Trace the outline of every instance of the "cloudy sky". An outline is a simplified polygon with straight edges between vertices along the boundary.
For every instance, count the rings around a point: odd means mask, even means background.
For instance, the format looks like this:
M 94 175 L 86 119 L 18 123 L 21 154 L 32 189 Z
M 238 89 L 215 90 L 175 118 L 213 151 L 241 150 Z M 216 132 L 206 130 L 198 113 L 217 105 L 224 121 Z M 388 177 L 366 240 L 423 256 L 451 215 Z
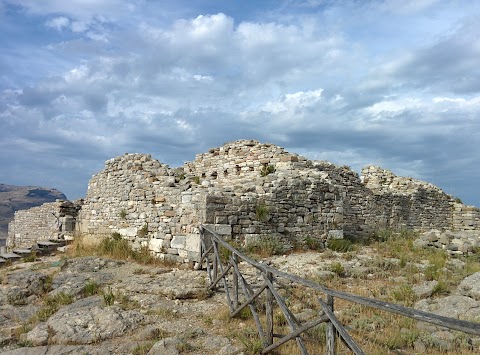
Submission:
M 431 182 L 468 203 L 480 206 L 480 16 L 480 1 L 456 0 L 241 0 L 0 0 L 0 183 L 57 187 L 71 199 L 83 197 L 91 175 L 101 170 L 106 159 L 129 152 L 148 153 L 173 167 L 194 159 L 195 154 L 237 139 L 245 138 L 274 143 L 312 159 L 319 159 L 350 166 L 357 171 L 367 164 L 379 165 L 403 176 L 410 176 Z

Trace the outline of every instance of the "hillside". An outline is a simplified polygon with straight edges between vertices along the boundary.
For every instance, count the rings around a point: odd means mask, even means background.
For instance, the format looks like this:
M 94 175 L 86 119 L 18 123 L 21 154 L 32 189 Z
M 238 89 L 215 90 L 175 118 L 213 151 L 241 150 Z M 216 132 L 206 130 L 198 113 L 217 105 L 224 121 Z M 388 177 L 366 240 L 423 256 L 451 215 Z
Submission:
M 47 202 L 52 202 L 58 199 L 66 199 L 66 196 L 61 192 L 56 189 L 32 186 L 19 186 L 0 184 L 0 238 L 3 239 L 7 237 L 8 228 L 8 224 L 13 218 L 15 211 L 20 210 L 28 209 L 32 207 L 39 206 Z

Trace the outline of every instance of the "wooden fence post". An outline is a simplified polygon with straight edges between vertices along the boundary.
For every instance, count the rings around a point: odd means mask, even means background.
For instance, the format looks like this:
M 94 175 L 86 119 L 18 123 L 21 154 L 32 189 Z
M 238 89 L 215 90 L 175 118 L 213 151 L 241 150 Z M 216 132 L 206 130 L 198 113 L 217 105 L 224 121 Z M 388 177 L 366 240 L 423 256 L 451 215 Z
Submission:
M 332 322 L 330 320 L 327 324 L 326 332 L 326 336 L 327 354 L 330 355 L 335 355 L 336 335 L 336 331 L 334 326 Z M 327 305 L 329 309 L 333 312 L 334 310 L 334 299 L 331 295 L 327 295 Z
M 216 280 L 218 275 L 218 261 L 217 261 L 219 257 L 218 254 L 218 245 L 216 240 L 213 236 L 211 239 L 212 243 L 214 245 L 214 249 L 213 268 L 213 280 Z
M 233 275 L 233 302 L 234 308 L 237 308 L 239 303 L 238 288 L 238 276 L 236 272 L 234 270 Z M 238 266 L 238 257 L 234 252 L 232 255 L 232 260 L 233 264 Z
M 269 287 L 267 287 L 266 290 L 266 329 L 265 333 L 266 337 L 266 344 L 269 345 L 273 344 L 273 326 L 274 328 L 273 319 L 273 295 Z M 266 277 L 273 285 L 273 277 L 272 273 L 267 271 L 266 273 Z

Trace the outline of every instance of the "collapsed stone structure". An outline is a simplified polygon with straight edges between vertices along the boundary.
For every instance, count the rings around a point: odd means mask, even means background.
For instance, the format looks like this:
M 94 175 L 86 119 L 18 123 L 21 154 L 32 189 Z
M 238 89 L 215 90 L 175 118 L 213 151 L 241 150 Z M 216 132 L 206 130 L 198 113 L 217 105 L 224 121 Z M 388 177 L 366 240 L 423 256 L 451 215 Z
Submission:
M 322 240 L 346 236 L 354 238 L 361 237 L 380 229 L 476 229 L 480 224 L 480 210 L 457 202 L 454 198 L 431 184 L 408 178 L 401 178 L 386 170 L 371 166 L 362 170 L 362 178 L 347 166 L 339 166 L 323 161 L 312 161 L 272 144 L 264 144 L 251 140 L 240 140 L 212 149 L 174 170 L 145 154 L 127 154 L 108 160 L 103 171 L 93 176 L 89 184 L 86 197 L 77 219 L 77 233 L 105 236 L 117 231 L 136 246 L 147 246 L 160 257 L 180 262 L 197 261 L 200 253 L 199 225 L 209 225 L 222 235 L 245 243 L 264 235 L 280 238 L 285 245 L 300 244 L 308 238 Z
M 29 247 L 36 243 L 37 240 L 74 238 L 76 228 L 76 219 L 81 206 L 81 201 L 75 202 L 59 200 L 55 202 L 51 202 L 25 210 L 17 210 L 13 219 L 8 226 L 7 248 L 22 247 Z

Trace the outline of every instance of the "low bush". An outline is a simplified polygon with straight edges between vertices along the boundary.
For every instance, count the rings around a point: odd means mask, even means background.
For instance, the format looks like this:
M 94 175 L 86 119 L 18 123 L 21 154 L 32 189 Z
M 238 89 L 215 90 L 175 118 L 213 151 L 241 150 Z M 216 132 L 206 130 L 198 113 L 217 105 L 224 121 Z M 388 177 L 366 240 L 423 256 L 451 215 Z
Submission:
M 345 252 L 353 251 L 355 247 L 354 248 L 354 244 L 351 240 L 347 239 L 332 239 L 327 242 L 327 247 L 332 250 L 335 251 L 344 253 Z
M 269 209 L 265 202 L 261 201 L 255 207 L 255 211 L 257 220 L 261 222 L 267 222 L 269 219 L 270 218 L 269 213 Z
M 262 257 L 266 257 L 274 255 L 281 255 L 284 251 L 284 247 L 280 240 L 276 237 L 271 235 L 262 235 L 256 240 L 248 243 L 245 247 L 246 252 L 250 254 L 254 254 L 258 255 Z

